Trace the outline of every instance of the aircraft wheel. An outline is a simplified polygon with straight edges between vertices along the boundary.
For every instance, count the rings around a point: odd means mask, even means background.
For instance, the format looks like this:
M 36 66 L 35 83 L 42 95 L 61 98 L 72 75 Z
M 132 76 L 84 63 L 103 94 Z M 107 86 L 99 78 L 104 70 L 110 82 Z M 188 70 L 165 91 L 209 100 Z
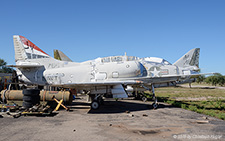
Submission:
M 159 104 L 158 103 L 154 103 L 152 104 L 153 108 L 153 109 L 157 109 Z
M 91 109 L 95 110 L 99 108 L 100 104 L 98 101 L 94 100 L 91 104 Z
M 146 102 L 147 101 L 147 97 L 143 96 L 142 99 L 143 102 Z

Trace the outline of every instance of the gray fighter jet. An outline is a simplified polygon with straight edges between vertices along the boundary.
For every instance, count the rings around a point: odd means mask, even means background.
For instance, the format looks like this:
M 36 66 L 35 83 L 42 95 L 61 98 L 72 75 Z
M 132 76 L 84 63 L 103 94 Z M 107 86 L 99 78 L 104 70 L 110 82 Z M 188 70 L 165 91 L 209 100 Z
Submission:
M 166 60 L 161 58 L 155 57 L 150 57 L 142 58 L 131 56 L 127 56 L 125 52 L 125 56 L 112 56 L 114 57 L 121 58 L 121 61 L 135 60 L 139 62 L 144 66 L 147 71 L 148 76 L 153 77 L 165 77 L 177 75 L 182 74 L 188 74 L 177 81 L 170 81 L 169 79 L 168 83 L 162 83 L 161 79 L 158 83 L 154 82 L 154 87 L 158 87 L 173 86 L 176 84 L 193 82 L 195 79 L 192 78 L 187 76 L 189 74 L 196 74 L 198 75 L 200 70 L 199 67 L 199 58 L 200 48 L 194 48 L 187 53 L 173 64 L 170 63 Z M 61 51 L 55 49 L 54 52 L 54 58 L 63 61 L 68 61 L 72 62 L 72 60 Z M 105 57 L 100 59 L 103 63 L 106 60 L 111 60 L 109 59 L 113 57 Z
M 144 62 L 151 62 L 147 59 L 141 60 L 137 57 L 121 56 L 115 56 L 100 58 L 79 63 L 75 62 L 67 61 L 63 61 L 57 60 L 51 57 L 46 53 L 30 41 L 24 37 L 19 35 L 14 35 L 13 38 L 14 42 L 15 56 L 16 65 L 11 65 L 11 67 L 16 67 L 18 76 L 20 81 L 27 84 L 31 84 L 35 85 L 60 87 L 67 88 L 71 88 L 79 90 L 85 90 L 89 91 L 89 95 L 92 101 L 91 106 L 92 109 L 97 109 L 101 103 L 103 96 L 107 97 L 118 98 L 127 98 L 127 92 L 125 89 L 126 86 L 131 86 L 134 88 L 144 88 L 149 89 L 149 86 L 151 86 L 154 93 L 154 84 L 161 83 L 165 83 L 177 81 L 181 80 L 187 77 L 194 77 L 200 75 L 195 73 L 193 74 L 189 71 L 191 73 L 186 73 L 187 67 L 190 67 L 190 62 L 188 66 L 184 66 L 189 63 L 184 63 L 189 57 L 187 56 L 175 63 L 174 67 L 165 71 L 164 66 L 169 64 L 163 64 L 158 63 L 151 66 L 144 64 Z M 184 65 L 182 66 L 186 69 L 179 69 L 178 64 Z M 155 105 L 157 105 L 157 100 L 155 100 Z
M 191 50 L 173 64 L 170 63 L 164 59 L 156 57 L 151 57 L 141 58 L 132 56 L 128 56 L 127 57 L 126 52 L 124 56 L 113 56 L 96 59 L 104 63 L 111 62 L 109 61 L 113 58 L 119 58 L 120 62 L 128 61 L 132 60 L 140 62 L 145 68 L 147 72 L 147 76 L 150 78 L 154 78 L 154 79 L 151 83 L 147 83 L 139 85 L 129 85 L 126 87 L 126 91 L 131 95 L 139 97 L 141 96 L 139 94 L 145 92 L 143 91 L 149 90 L 153 92 L 153 98 L 154 96 L 154 88 L 162 87 L 174 86 L 177 84 L 194 82 L 196 76 L 192 76 L 195 75 L 199 75 L 199 57 L 200 49 L 196 48 Z M 54 50 L 54 58 L 64 61 L 73 61 L 61 51 L 57 50 Z M 142 97 L 144 102 L 146 98 L 147 97 Z M 184 75 L 181 78 L 180 75 Z M 154 87 L 153 86 L 154 83 Z

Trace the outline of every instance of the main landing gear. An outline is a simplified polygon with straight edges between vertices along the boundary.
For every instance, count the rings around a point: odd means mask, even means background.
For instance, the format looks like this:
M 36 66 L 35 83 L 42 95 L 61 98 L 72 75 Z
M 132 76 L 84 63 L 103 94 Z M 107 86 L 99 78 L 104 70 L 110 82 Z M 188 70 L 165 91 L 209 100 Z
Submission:
M 91 109 L 95 110 L 99 108 L 101 104 L 102 105 L 104 101 L 103 99 L 103 95 L 99 94 L 96 96 L 95 96 L 91 103 Z
M 155 95 L 154 86 L 152 83 L 151 86 L 152 88 L 151 89 L 143 85 L 141 86 L 147 90 L 152 92 L 153 96 L 152 100 L 155 102 L 152 103 L 153 109 L 157 109 L 159 105 L 157 99 Z
M 157 99 L 155 95 L 154 86 L 153 84 L 152 87 L 153 98 L 152 98 L 154 102 L 153 101 L 152 107 L 153 105 L 153 109 L 157 109 L 159 105 Z

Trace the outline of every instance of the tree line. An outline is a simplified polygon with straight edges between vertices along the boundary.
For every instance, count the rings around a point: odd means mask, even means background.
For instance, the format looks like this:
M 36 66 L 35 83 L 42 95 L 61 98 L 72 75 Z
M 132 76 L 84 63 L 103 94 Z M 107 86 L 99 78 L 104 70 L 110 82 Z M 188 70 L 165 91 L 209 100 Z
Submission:
M 0 73 L 13 73 L 13 69 L 6 66 L 7 64 L 8 63 L 3 60 L 5 59 L 0 59 Z
M 225 84 L 225 75 L 223 76 L 222 74 L 218 73 L 215 74 L 211 76 L 206 77 L 203 75 L 198 77 L 196 81 L 197 83 L 201 83 L 204 82 L 208 84 L 210 84 L 214 86 L 220 85 L 218 86 L 224 86 Z

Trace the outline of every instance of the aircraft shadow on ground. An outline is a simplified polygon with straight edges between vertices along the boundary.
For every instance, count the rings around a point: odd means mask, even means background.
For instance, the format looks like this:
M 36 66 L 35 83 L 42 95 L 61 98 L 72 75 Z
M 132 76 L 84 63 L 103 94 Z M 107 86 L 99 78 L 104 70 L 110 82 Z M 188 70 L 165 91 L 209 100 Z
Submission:
M 90 114 L 103 114 L 118 113 L 131 112 L 147 110 L 154 110 L 152 104 L 148 102 L 144 103 L 138 103 L 123 101 L 105 101 L 103 106 L 102 104 L 99 109 L 95 110 L 90 109 L 88 112 Z M 171 108 L 174 106 L 169 105 L 159 104 L 159 105 L 158 109 L 163 108 Z
M 130 112 L 148 110 L 154 110 L 153 105 L 152 107 L 152 102 L 149 98 L 147 102 L 143 102 L 140 100 L 133 99 L 129 99 L 129 101 L 124 100 L 116 101 L 108 100 L 110 101 L 104 101 L 104 104 L 99 107 L 99 109 L 94 110 L 90 108 L 90 103 L 88 103 L 84 101 L 76 101 L 72 102 L 72 104 L 67 107 L 69 107 L 71 111 L 81 109 L 87 109 L 89 114 L 102 114 L 119 113 Z M 164 108 L 177 108 L 177 107 L 170 105 L 162 103 L 160 103 L 157 109 Z M 159 102 L 160 100 L 161 102 L 165 99 L 159 98 Z

